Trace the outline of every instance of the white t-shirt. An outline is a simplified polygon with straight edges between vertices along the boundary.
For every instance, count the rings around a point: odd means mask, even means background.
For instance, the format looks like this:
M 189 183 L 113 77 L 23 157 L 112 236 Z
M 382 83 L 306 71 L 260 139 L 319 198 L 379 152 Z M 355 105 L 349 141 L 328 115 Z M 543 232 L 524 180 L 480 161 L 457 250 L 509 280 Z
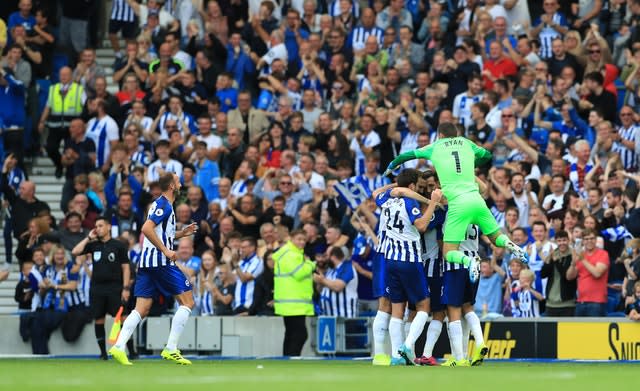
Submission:
M 165 163 L 159 160 L 157 160 L 150 164 L 148 169 L 147 176 L 148 181 L 151 182 L 159 180 L 161 174 L 160 170 L 164 170 L 164 172 L 171 172 L 176 174 L 180 177 L 182 174 L 182 169 L 183 167 L 181 163 L 172 159 L 170 159 Z
M 261 58 L 270 66 L 275 59 L 280 59 L 287 63 L 288 57 L 288 52 L 284 43 L 281 43 L 269 49 L 269 51 Z
M 188 54 L 185 52 L 181 50 L 180 50 L 174 55 L 174 59 L 179 61 L 183 63 L 185 67 L 185 70 L 191 70 L 192 68 L 192 57 Z
M 106 163 L 110 153 L 110 142 L 119 140 L 119 127 L 113 118 L 107 115 L 100 119 L 95 117 L 90 120 L 87 125 L 86 138 L 91 140 L 94 142 L 96 149 L 96 167 L 100 167 Z
M 514 30 L 513 26 L 519 25 L 521 29 L 520 31 L 523 31 L 530 27 L 531 27 L 531 20 L 529 12 L 529 8 L 526 0 L 517 0 L 516 4 L 510 10 L 506 10 L 507 16 L 509 21 L 508 28 L 508 34 L 514 34 Z M 500 3 L 503 4 L 509 0 L 501 0 Z
M 519 227 L 529 227 L 528 220 L 529 212 L 532 205 L 529 204 L 529 200 L 526 193 L 525 189 L 519 197 L 512 191 L 514 201 L 520 212 L 519 223 Z M 538 199 L 536 193 L 530 192 L 531 197 L 535 204 L 534 206 L 538 204 Z
M 545 197 L 542 203 L 542 207 L 549 213 L 557 211 L 562 210 L 564 206 L 564 194 L 558 195 L 551 193 Z M 553 203 L 553 207 L 549 206 Z M 550 207 L 550 208 L 551 209 L 546 209 Z
M 466 91 L 459 94 L 454 98 L 453 107 L 453 116 L 458 119 L 459 124 L 460 122 L 467 130 L 473 122 L 471 119 L 471 107 L 476 103 L 480 102 L 482 98 L 482 94 L 474 96 L 468 96 Z
M 163 9 L 160 9 L 159 14 L 159 24 L 163 27 L 167 27 L 174 21 L 174 17 L 170 13 Z M 144 27 L 146 25 L 149 11 L 147 6 L 140 4 L 139 13 L 140 11 L 139 19 L 139 23 L 140 27 Z
M 325 180 L 324 177 L 314 171 L 313 171 L 309 180 L 308 183 L 311 188 L 315 190 L 322 190 L 322 191 L 326 190 Z
M 222 139 L 218 136 L 213 134 L 209 134 L 208 136 L 197 135 L 196 138 L 199 141 L 204 141 L 207 145 L 207 149 L 210 150 L 214 148 L 218 148 L 222 147 L 223 144 Z M 187 144 L 188 148 L 193 148 L 193 145 L 190 140 Z

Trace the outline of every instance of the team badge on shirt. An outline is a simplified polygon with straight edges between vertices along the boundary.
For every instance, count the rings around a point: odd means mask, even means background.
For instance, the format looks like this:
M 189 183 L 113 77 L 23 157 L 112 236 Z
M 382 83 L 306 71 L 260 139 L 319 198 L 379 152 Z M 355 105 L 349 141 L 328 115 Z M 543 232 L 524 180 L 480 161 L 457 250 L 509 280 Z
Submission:
M 101 257 L 101 251 L 94 251 L 92 255 L 93 257 L 94 262 L 96 262 L 100 261 Z
M 412 210 L 412 214 L 414 215 L 418 215 L 420 214 L 420 210 L 417 208 L 413 208 Z
M 159 217 L 163 215 L 164 212 L 163 209 L 158 209 L 155 211 L 155 215 Z

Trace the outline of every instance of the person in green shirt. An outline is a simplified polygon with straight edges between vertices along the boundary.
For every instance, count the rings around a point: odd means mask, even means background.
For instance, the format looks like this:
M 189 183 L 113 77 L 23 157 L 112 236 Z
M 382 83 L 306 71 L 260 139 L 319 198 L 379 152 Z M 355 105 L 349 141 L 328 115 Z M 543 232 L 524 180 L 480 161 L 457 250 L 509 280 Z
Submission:
M 475 175 L 475 167 L 491 161 L 492 156 L 490 152 L 463 137 L 459 137 L 457 127 L 452 123 L 445 122 L 439 125 L 438 130 L 439 137 L 437 141 L 422 148 L 400 154 L 389 165 L 386 171 L 385 176 L 397 167 L 407 161 L 415 159 L 426 159 L 431 161 L 435 168 L 444 194 L 448 202 L 448 210 L 444 228 L 444 236 L 443 253 L 447 262 L 461 264 L 468 268 L 472 282 L 476 281 L 479 275 L 479 263 L 459 250 L 459 245 L 465 238 L 467 227 L 472 224 L 478 225 L 483 233 L 488 236 L 496 246 L 506 248 L 525 263 L 529 263 L 526 252 L 505 235 L 500 232 L 500 227 L 480 194 Z

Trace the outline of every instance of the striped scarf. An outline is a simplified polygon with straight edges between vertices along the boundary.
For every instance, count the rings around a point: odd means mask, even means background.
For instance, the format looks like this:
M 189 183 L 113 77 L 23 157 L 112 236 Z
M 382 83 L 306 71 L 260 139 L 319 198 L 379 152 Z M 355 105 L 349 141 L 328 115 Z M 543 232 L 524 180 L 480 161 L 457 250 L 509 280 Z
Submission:
M 570 169 L 569 178 L 572 184 L 574 190 L 583 198 L 587 198 L 587 196 L 584 187 L 584 177 L 583 175 L 583 182 L 580 186 L 580 181 L 577 163 L 572 163 Z M 591 164 L 587 163 L 584 169 L 584 174 L 585 175 L 590 172 L 593 167 Z

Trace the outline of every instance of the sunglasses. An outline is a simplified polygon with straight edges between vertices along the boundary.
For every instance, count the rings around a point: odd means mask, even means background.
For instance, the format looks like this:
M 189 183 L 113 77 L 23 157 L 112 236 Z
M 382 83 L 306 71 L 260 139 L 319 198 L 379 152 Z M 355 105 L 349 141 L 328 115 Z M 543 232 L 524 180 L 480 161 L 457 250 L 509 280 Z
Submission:
M 290 182 L 280 182 L 280 185 L 291 185 L 294 183 Z
M 589 50 L 589 53 L 592 54 L 598 54 L 602 52 L 599 50 Z

